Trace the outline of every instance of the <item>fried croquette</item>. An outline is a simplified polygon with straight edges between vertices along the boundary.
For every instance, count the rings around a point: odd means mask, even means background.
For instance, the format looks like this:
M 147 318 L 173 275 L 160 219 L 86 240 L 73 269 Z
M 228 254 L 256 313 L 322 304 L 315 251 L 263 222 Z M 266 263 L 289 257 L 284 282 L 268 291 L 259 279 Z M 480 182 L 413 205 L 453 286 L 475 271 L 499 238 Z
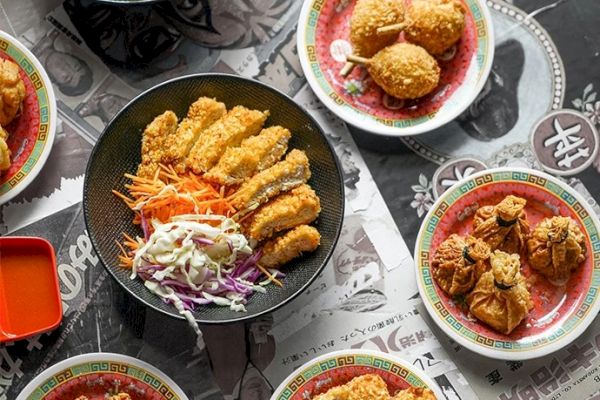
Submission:
M 0 128 L 0 139 L 4 139 L 4 140 L 8 139 L 9 134 L 1 125 Z
M 320 202 L 319 198 L 311 187 L 307 184 L 303 184 L 272 199 L 265 204 L 258 208 L 254 214 L 242 223 L 242 232 L 248 237 L 257 241 L 261 241 L 272 236 L 276 233 L 304 224 L 309 224 L 315 220 L 320 212 Z
M 25 86 L 19 75 L 19 66 L 13 62 L 8 60 L 0 59 L 0 125 L 4 126 L 11 122 L 20 110 L 22 102 L 25 96 Z
M 461 38 L 465 25 L 465 9 L 459 0 L 413 0 L 409 6 L 407 12 L 407 18 L 410 22 L 404 31 L 405 39 L 409 42 L 419 45 L 432 55 L 439 56 L 445 52 Z
M 398 32 L 384 33 L 378 33 L 377 29 L 383 27 L 403 22 L 405 12 L 403 0 L 358 0 L 354 8 L 350 21 L 350 40 L 354 54 L 364 57 L 371 57 L 380 50 L 396 42 L 398 36 Z
M 309 161 L 304 151 L 294 149 L 288 153 L 285 159 L 258 173 L 241 185 L 232 200 L 233 206 L 243 214 L 249 211 L 255 210 L 259 206 L 280 193 L 291 189 L 307 182 L 311 175 Z
M 180 164 L 186 158 L 192 147 L 199 139 L 203 131 L 224 115 L 227 111 L 224 103 L 219 102 L 214 99 L 205 97 L 201 97 L 189 107 L 187 117 L 180 122 L 175 135 L 169 136 L 165 143 L 166 148 L 165 155 L 162 160 L 163 163 L 172 163 L 176 165 Z
M 366 374 L 354 378 L 346 384 L 332 388 L 325 393 L 313 397 L 312 400 L 390 400 L 390 396 L 385 382 L 379 375 L 373 374 Z
M 241 106 L 236 106 L 213 124 L 203 133 L 201 140 L 195 143 L 188 156 L 186 162 L 186 166 L 196 174 L 205 173 L 215 166 L 228 147 L 232 147 L 239 146 L 244 139 L 257 134 L 261 129 L 269 114 L 268 111 L 251 110 Z
M 270 167 L 280 160 L 287 150 L 289 141 L 291 134 L 289 130 L 280 126 L 273 126 L 262 130 L 259 135 L 250 137 L 244 140 L 239 147 L 231 147 L 227 149 L 215 167 L 203 176 L 208 180 L 223 185 L 228 185 L 239 184 L 256 173 Z
M 434 393 L 430 389 L 419 387 L 411 387 L 400 391 L 395 394 L 390 400 L 436 400 Z
M 149 178 L 153 177 L 164 157 L 167 148 L 165 144 L 169 137 L 175 134 L 177 127 L 177 117 L 174 112 L 168 110 L 155 118 L 151 123 L 147 125 L 143 133 L 142 144 L 142 161 L 138 168 L 137 175 L 141 177 Z
M 4 139 L 0 137 L 0 172 L 4 171 L 10 168 L 11 162 L 10 158 L 11 154 L 6 142 L 5 139 Z
M 320 244 L 320 235 L 317 229 L 311 226 L 305 225 L 300 225 L 265 243 L 262 247 L 263 254 L 258 263 L 267 268 L 278 268 L 295 258 L 306 252 L 313 252 Z
M 400 99 L 415 99 L 426 95 L 433 91 L 438 85 L 440 76 L 440 69 L 436 60 L 421 47 L 407 43 L 397 43 L 380 51 L 367 62 L 367 68 L 374 81 L 388 94 Z

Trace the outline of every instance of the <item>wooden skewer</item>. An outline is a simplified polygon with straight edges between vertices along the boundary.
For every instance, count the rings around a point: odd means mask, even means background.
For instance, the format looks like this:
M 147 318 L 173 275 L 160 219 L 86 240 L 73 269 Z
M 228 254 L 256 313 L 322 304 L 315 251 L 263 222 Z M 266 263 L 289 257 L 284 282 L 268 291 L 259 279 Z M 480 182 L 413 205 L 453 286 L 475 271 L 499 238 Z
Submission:
M 350 62 L 346 62 L 346 63 L 342 69 L 341 69 L 340 73 L 342 77 L 347 77 L 352 71 L 355 65 L 354 63 Z
M 399 33 L 403 30 L 408 26 L 408 22 L 401 22 L 403 23 L 399 23 L 382 27 L 378 28 L 377 29 L 377 33 L 380 34 L 395 33 Z
M 371 60 L 367 58 L 354 55 L 349 55 L 345 58 L 347 58 L 347 61 L 357 64 L 365 65 L 369 63 L 370 61 Z

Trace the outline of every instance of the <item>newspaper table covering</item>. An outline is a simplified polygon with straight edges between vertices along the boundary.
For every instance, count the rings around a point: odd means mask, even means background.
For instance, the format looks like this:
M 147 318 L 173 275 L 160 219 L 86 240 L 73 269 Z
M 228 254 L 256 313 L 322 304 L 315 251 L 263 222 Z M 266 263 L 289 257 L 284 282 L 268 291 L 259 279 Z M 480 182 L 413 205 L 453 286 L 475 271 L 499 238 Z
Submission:
M 497 36 L 497 55 L 490 80 L 475 103 L 461 118 L 436 132 L 400 141 L 378 138 L 348 129 L 319 103 L 305 83 L 296 52 L 295 27 L 301 2 L 289 0 L 211 2 L 212 23 L 228 26 L 223 43 L 242 43 L 234 48 L 211 50 L 184 39 L 169 55 L 152 66 L 141 70 L 111 69 L 87 48 L 59 1 L 1 0 L 0 27 L 17 37 L 38 56 L 56 85 L 60 120 L 55 147 L 41 175 L 23 194 L 0 209 L 0 234 L 41 236 L 50 240 L 56 248 L 65 320 L 57 331 L 0 347 L 0 400 L 14 399 L 27 382 L 51 364 L 77 354 L 102 350 L 126 354 L 148 361 L 172 377 L 192 399 L 268 399 L 272 391 L 290 372 L 314 356 L 342 348 L 370 348 L 398 354 L 433 377 L 449 399 L 497 398 L 502 399 L 597 398 L 600 351 L 597 322 L 574 345 L 542 359 L 513 364 L 485 359 L 458 347 L 428 325 L 417 294 L 411 251 L 421 219 L 437 195 L 461 177 L 488 166 L 517 165 L 540 168 L 549 157 L 580 154 L 580 160 L 562 161 L 563 167 L 577 175 L 566 180 L 595 204 L 584 184 L 598 197 L 598 162 L 587 143 L 565 137 L 539 149 L 528 137 L 536 122 L 551 110 L 571 107 L 594 124 L 600 124 L 600 100 L 595 100 L 600 81 L 585 68 L 598 53 L 599 36 L 591 27 L 600 10 L 593 0 L 574 2 L 527 1 L 516 4 L 490 0 Z M 329 265 L 315 283 L 288 306 L 254 323 L 202 328 L 209 353 L 196 347 L 196 339 L 185 323 L 148 310 L 126 295 L 101 267 L 85 231 L 81 205 L 83 174 L 90 151 L 107 121 L 133 96 L 156 83 L 178 75 L 210 71 L 237 73 L 277 86 L 307 108 L 323 127 L 343 166 L 347 207 L 342 235 Z M 363 147 L 362 156 L 352 137 Z M 340 0 L 340 8 L 350 2 Z M 567 22 L 573 29 L 562 29 Z

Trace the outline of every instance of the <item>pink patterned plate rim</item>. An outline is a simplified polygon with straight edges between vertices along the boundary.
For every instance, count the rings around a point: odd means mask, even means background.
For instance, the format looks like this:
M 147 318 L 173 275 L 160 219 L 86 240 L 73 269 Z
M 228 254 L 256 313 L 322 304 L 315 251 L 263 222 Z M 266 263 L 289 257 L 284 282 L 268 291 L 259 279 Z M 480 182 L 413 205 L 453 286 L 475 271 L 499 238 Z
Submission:
M 304 73 L 312 89 L 325 106 L 348 123 L 373 133 L 392 136 L 414 135 L 430 131 L 451 121 L 462 113 L 475 99 L 485 84 L 491 69 L 494 52 L 494 36 L 491 15 L 484 0 L 461 0 L 467 10 L 465 32 L 461 40 L 452 50 L 449 56 L 439 60 L 442 70 L 439 87 L 431 94 L 414 102 L 403 102 L 388 96 L 375 84 L 362 67 L 357 68 L 345 79 L 338 74 L 345 63 L 345 55 L 352 51 L 349 39 L 349 20 L 356 1 L 318 0 L 306 0 L 303 5 L 298 24 L 297 43 L 298 53 Z
M 438 385 L 422 371 L 417 369 L 409 363 L 395 356 L 378 351 L 363 349 L 349 349 L 331 352 L 315 358 L 309 361 L 297 369 L 281 383 L 272 396 L 270 400 L 302 400 L 327 391 L 329 388 L 343 384 L 358 376 L 366 374 L 376 374 L 382 377 L 392 394 L 398 390 L 404 389 L 412 386 L 428 388 L 434 392 L 436 398 L 443 399 L 444 397 Z
M 498 168 L 483 171 L 463 179 L 445 192 L 434 204 L 423 221 L 417 238 L 414 254 L 418 287 L 422 299 L 431 317 L 444 332 L 460 344 L 473 351 L 488 357 L 506 360 L 522 360 L 540 357 L 558 350 L 572 342 L 588 327 L 600 310 L 600 221 L 585 199 L 571 187 L 554 177 L 542 172 L 528 169 L 508 168 Z M 530 268 L 526 260 L 522 260 L 522 272 L 527 279 L 536 282 L 530 287 L 534 307 L 523 322 L 509 335 L 500 334 L 468 315 L 464 305 L 442 292 L 432 277 L 430 262 L 438 245 L 452 233 L 465 234 L 470 231 L 473 214 L 479 206 L 498 203 L 507 194 L 513 194 L 527 199 L 526 211 L 532 228 L 543 218 L 555 215 L 568 216 L 576 220 L 586 237 L 587 258 L 564 285 L 554 286 Z

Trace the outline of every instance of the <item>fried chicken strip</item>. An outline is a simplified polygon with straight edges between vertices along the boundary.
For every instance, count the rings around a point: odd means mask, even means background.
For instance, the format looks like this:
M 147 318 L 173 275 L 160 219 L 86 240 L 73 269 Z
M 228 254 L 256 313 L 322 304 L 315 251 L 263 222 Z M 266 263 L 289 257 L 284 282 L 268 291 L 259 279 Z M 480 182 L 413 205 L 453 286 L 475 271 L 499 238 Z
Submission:
M 168 110 L 155 118 L 151 123 L 147 125 L 144 131 L 142 141 L 142 161 L 138 168 L 137 175 L 141 177 L 149 178 L 153 177 L 158 168 L 159 163 L 161 163 L 166 151 L 165 145 L 168 137 L 174 135 L 177 129 L 177 117 L 173 111 Z
M 186 161 L 186 166 L 194 172 L 198 174 L 207 172 L 217 163 L 228 147 L 232 147 L 239 146 L 244 139 L 257 134 L 261 129 L 270 112 L 266 111 L 251 110 L 241 106 L 236 106 L 213 124 L 203 133 L 201 140 L 195 143 L 190 152 Z
M 305 225 L 300 225 L 288 231 L 284 234 L 267 242 L 263 246 L 263 255 L 259 262 L 264 268 L 278 268 L 295 258 L 300 256 L 304 252 L 312 252 L 319 246 L 321 237 L 317 229 L 311 226 Z
M 379 375 L 373 374 L 366 374 L 354 378 L 346 384 L 332 388 L 325 393 L 312 398 L 312 400 L 389 400 L 390 396 L 385 382 Z
M 300 186 L 278 196 L 262 206 L 250 217 L 242 223 L 242 232 L 249 238 L 259 241 L 270 237 L 274 234 L 303 224 L 308 224 L 314 221 L 318 216 L 320 212 L 320 200 L 312 188 L 305 183 Z
M 298 186 L 308 181 L 311 175 L 310 171 L 308 158 L 304 152 L 300 150 L 294 149 L 283 160 L 255 175 L 243 184 L 237 192 L 232 201 L 233 206 L 243 214 L 256 208 L 278 194 Z
M 174 136 L 169 136 L 165 143 L 166 149 L 165 155 L 162 160 L 163 163 L 170 163 L 185 168 L 185 164 L 183 162 L 189 153 L 193 146 L 199 139 L 207 128 L 220 118 L 226 113 L 226 108 L 224 103 L 219 102 L 214 99 L 205 97 L 201 97 L 188 108 L 187 116 L 180 123 Z
M 224 185 L 239 184 L 256 173 L 270 167 L 280 160 L 287 150 L 289 141 L 291 134 L 289 130 L 280 126 L 273 126 L 262 130 L 259 135 L 250 137 L 244 140 L 240 147 L 231 147 L 227 149 L 215 167 L 203 176 L 208 180 Z
M 428 389 L 420 387 L 411 387 L 400 391 L 393 397 L 389 400 L 436 400 L 436 398 L 432 391 Z

